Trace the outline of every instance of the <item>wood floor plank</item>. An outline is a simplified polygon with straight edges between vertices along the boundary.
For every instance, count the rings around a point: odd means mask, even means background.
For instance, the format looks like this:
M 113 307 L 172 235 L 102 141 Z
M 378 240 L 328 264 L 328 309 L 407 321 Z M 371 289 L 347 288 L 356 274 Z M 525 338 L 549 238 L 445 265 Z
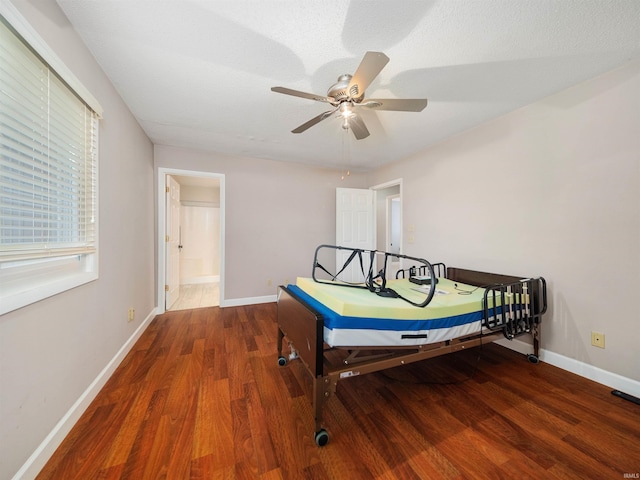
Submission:
M 548 469 L 556 463 L 556 457 L 538 443 L 539 435 L 520 424 L 511 420 L 511 415 L 509 411 L 503 414 L 496 415 L 477 424 L 476 429 L 484 438 L 492 440 L 495 445 L 502 445 L 506 444 L 510 445 L 510 458 L 514 459 L 518 459 L 524 456 L 530 459 L 543 469 Z M 555 441 L 560 441 L 557 437 Z
M 208 480 L 214 477 L 215 465 L 213 464 L 212 455 L 205 455 L 205 456 L 197 458 L 192 459 L 190 463 L 190 480 Z
M 131 406 L 119 430 L 114 438 L 103 465 L 107 469 L 111 467 L 119 466 L 123 467 L 129 456 L 144 418 L 144 413 L 150 404 L 154 391 L 148 388 L 139 388 L 136 400 Z
M 510 478 L 621 478 L 624 473 L 636 473 L 640 465 L 640 407 L 610 394 L 610 389 L 543 363 L 532 366 L 523 356 L 495 344 L 339 382 L 323 409 L 323 423 L 331 441 L 323 448 L 315 446 L 311 377 L 299 359 L 280 367 L 277 362 L 277 308 L 275 304 L 222 308 L 216 307 L 168 312 L 155 318 L 40 473 L 37 479 L 218 479 L 318 479 Z M 344 352 L 329 352 L 338 359 Z
M 414 471 L 417 472 L 421 479 L 434 479 L 438 478 L 443 480 L 456 479 L 461 477 L 460 471 L 434 446 L 427 446 L 417 455 L 411 457 L 409 461 L 412 466 Z
M 125 464 L 123 471 L 123 478 L 142 478 L 147 465 L 147 461 L 153 442 L 158 430 L 160 420 L 168 392 L 168 389 L 162 389 L 153 391 L 151 399 L 144 413 L 144 418 Z
M 621 475 L 625 473 L 635 473 L 640 467 L 640 448 L 636 448 L 628 452 L 625 446 L 637 439 L 621 435 L 617 432 L 608 429 L 604 431 L 597 425 L 590 424 L 586 422 L 582 422 L 568 435 L 562 438 L 565 442 Z
M 247 411 L 247 417 L 251 433 L 251 437 L 254 445 L 255 458 L 257 463 L 257 471 L 259 475 L 278 467 L 278 463 L 277 458 L 271 437 L 269 432 L 265 409 L 263 408 L 257 384 L 253 383 L 246 383 Z
M 234 452 L 236 462 L 251 465 L 257 475 L 258 469 L 248 412 L 247 399 L 242 398 L 231 401 L 231 412 L 233 423 L 232 427 Z
M 375 448 L 364 431 L 354 422 L 354 416 L 344 406 L 336 396 L 328 402 L 325 415 L 327 428 L 332 434 L 340 437 L 344 440 L 337 443 L 330 441 L 327 446 L 319 450 L 319 455 L 327 470 L 331 474 L 329 478 L 340 478 L 343 474 L 345 478 L 376 478 L 384 473 L 387 467 L 379 452 Z
M 124 466 L 124 464 L 119 464 L 121 465 L 116 465 L 111 467 L 100 470 L 97 474 L 96 478 L 99 480 L 117 480 L 122 478 L 122 474 Z
M 260 478 L 262 480 L 283 480 L 284 478 L 282 474 L 282 472 L 280 468 L 279 468 L 272 470 L 261 475 Z
M 188 479 L 190 476 L 190 465 L 192 457 L 193 441 L 193 437 L 196 423 L 195 422 L 197 411 L 197 396 L 191 395 L 184 400 L 188 405 L 185 416 L 177 420 L 175 426 L 176 433 L 166 442 L 169 450 L 169 459 L 166 478 L 171 479 Z
M 211 455 L 211 460 L 217 469 L 223 466 L 232 466 L 235 462 L 235 456 L 233 450 L 233 421 L 231 417 L 231 400 L 229 394 L 228 379 L 216 380 L 210 376 L 202 378 L 198 394 L 198 408 L 196 416 L 196 423 L 194 432 L 193 459 Z

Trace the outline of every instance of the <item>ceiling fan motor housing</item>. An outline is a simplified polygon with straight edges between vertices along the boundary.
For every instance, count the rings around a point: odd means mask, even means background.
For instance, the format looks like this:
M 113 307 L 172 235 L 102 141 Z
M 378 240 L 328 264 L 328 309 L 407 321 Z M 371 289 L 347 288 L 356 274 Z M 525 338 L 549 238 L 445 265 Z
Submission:
M 330 87 L 327 93 L 327 96 L 333 98 L 335 101 L 334 105 L 336 106 L 345 101 L 357 102 L 361 101 L 364 96 L 364 92 L 359 92 L 358 85 L 353 85 L 349 90 L 349 85 L 353 76 L 349 74 L 343 74 L 338 78 L 336 83 Z

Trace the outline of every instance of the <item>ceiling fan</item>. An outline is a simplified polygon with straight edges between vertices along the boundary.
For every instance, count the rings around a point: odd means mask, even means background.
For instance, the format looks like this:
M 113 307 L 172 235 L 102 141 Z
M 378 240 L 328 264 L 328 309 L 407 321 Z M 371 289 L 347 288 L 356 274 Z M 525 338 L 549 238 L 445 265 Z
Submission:
M 368 51 L 364 56 L 354 75 L 344 74 L 339 77 L 336 83 L 329 88 L 326 96 L 303 92 L 283 87 L 272 87 L 271 90 L 275 92 L 309 99 L 330 104 L 335 108 L 322 113 L 294 129 L 292 133 L 301 133 L 313 126 L 335 114 L 343 119 L 343 129 L 350 129 L 358 141 L 369 136 L 369 132 L 363 120 L 355 111 L 361 107 L 379 110 L 421 112 L 427 105 L 427 99 L 371 99 L 365 98 L 365 90 L 390 60 L 384 53 Z

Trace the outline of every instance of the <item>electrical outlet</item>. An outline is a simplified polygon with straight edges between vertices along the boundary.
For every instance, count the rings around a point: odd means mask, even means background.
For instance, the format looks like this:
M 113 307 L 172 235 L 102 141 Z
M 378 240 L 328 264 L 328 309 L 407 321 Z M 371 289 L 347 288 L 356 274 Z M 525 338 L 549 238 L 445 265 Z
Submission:
M 272 285 L 272 281 L 273 280 L 269 279 L 267 281 L 267 286 L 271 287 Z
M 133 307 L 130 307 L 128 311 L 128 321 L 130 322 L 134 320 L 135 316 L 135 311 Z
M 594 346 L 605 349 L 605 334 L 603 333 L 591 331 L 591 344 Z

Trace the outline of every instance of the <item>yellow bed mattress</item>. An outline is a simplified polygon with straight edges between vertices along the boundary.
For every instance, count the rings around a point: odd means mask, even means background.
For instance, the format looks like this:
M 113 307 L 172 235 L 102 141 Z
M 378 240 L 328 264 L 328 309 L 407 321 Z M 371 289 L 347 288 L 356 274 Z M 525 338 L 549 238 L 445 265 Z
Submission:
M 324 341 L 331 346 L 384 346 L 419 345 L 443 341 L 479 332 L 484 314 L 484 289 L 440 278 L 435 286 L 436 291 L 430 303 L 425 307 L 416 307 L 399 298 L 381 297 L 367 290 L 317 282 L 309 278 L 298 278 L 296 284 L 288 287 L 324 317 Z M 387 281 L 387 286 L 406 298 L 419 303 L 425 299 L 430 286 L 419 286 L 404 279 Z

